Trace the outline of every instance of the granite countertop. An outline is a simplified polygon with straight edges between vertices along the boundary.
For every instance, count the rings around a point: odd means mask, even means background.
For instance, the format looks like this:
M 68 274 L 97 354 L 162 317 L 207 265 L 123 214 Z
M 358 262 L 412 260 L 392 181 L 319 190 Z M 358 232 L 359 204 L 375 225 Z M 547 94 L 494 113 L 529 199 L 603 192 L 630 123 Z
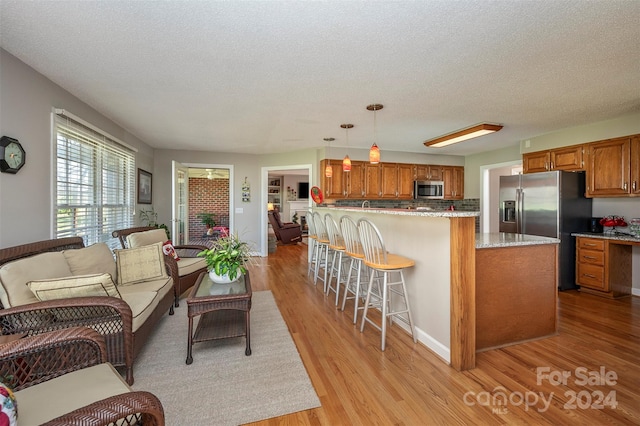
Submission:
M 630 235 L 626 235 L 607 233 L 598 233 L 582 232 L 580 233 L 572 233 L 571 236 L 581 237 L 585 237 L 611 240 L 632 242 L 635 243 L 640 243 L 640 238 L 635 237 Z
M 371 208 L 349 207 L 337 207 L 319 206 L 313 208 L 323 208 L 341 211 L 356 211 L 370 213 L 374 213 L 394 215 L 431 217 L 444 217 L 448 218 L 461 217 L 476 217 L 480 215 L 480 211 L 466 211 L 432 210 L 389 208 Z
M 476 249 L 523 246 L 547 244 L 556 244 L 560 243 L 560 239 L 547 237 L 510 233 L 478 233 L 476 236 Z

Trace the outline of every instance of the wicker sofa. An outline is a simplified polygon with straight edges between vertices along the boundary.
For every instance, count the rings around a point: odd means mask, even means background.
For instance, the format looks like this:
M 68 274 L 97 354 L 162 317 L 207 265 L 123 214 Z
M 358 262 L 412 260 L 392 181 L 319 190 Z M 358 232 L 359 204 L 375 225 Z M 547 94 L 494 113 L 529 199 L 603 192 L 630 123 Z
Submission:
M 201 257 L 197 257 L 197 253 L 208 248 L 207 246 L 190 244 L 192 245 L 174 245 L 175 250 L 179 253 L 179 260 L 176 260 L 172 257 L 168 255 L 166 261 L 171 265 L 175 289 L 175 307 L 179 307 L 179 299 L 182 294 L 194 285 L 201 272 L 206 272 L 207 267 L 205 259 Z M 119 239 L 122 248 L 134 248 L 156 243 L 166 241 L 166 234 L 164 230 L 152 227 L 144 226 L 117 230 L 112 232 L 112 236 Z
M 127 383 L 133 384 L 133 362 L 161 317 L 168 311 L 173 315 L 174 289 L 171 267 L 165 260 L 161 246 L 145 249 L 146 254 L 151 254 L 156 261 L 147 261 L 144 265 L 152 267 L 154 277 L 139 275 L 146 269 L 136 263 L 132 255 L 144 254 L 141 249 L 116 251 L 117 262 L 106 244 L 95 244 L 85 248 L 81 236 L 41 241 L 0 249 L 0 333 L 4 335 L 15 334 L 35 335 L 50 331 L 80 326 L 90 327 L 102 335 L 106 341 L 107 359 L 114 366 L 125 370 Z M 60 281 L 82 279 L 107 272 L 114 282 L 118 282 L 117 291 L 119 297 L 111 295 L 92 295 L 76 296 L 40 301 L 32 290 L 34 283 L 47 285 L 47 280 Z
M 161 403 L 155 395 L 144 391 L 132 391 L 119 374 L 106 360 L 106 348 L 103 337 L 95 331 L 84 327 L 76 327 L 27 337 L 0 345 L 0 376 L 6 380 L 4 384 L 13 389 L 18 409 L 18 424 L 31 425 L 39 424 L 54 425 L 164 425 L 164 411 Z

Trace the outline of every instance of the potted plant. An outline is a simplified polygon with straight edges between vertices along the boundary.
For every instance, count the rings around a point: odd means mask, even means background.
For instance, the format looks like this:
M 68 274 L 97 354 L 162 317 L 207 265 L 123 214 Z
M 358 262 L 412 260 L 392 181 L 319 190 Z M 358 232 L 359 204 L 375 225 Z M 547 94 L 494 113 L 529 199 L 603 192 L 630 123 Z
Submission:
M 198 214 L 197 213 L 197 218 L 201 219 L 202 223 L 206 226 L 207 230 L 207 235 L 213 235 L 213 228 L 215 225 L 215 213 L 203 212 Z
M 213 244 L 213 248 L 201 251 L 198 256 L 205 258 L 210 277 L 215 283 L 228 283 L 236 280 L 247 271 L 246 266 L 251 258 L 249 244 L 240 240 L 236 234 L 230 234 L 217 239 Z

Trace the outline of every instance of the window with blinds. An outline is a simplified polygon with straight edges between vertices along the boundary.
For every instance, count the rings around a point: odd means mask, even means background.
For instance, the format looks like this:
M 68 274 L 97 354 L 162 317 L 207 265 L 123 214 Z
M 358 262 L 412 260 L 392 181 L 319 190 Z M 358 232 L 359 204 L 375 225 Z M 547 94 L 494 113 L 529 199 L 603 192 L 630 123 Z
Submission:
M 75 120 L 63 111 L 57 110 L 55 116 L 56 150 L 56 206 L 55 233 L 58 238 L 73 236 L 82 236 L 86 246 L 99 242 L 105 242 L 112 248 L 119 248 L 118 240 L 111 237 L 112 230 L 132 227 L 135 204 L 135 161 L 134 152 L 97 130 Z

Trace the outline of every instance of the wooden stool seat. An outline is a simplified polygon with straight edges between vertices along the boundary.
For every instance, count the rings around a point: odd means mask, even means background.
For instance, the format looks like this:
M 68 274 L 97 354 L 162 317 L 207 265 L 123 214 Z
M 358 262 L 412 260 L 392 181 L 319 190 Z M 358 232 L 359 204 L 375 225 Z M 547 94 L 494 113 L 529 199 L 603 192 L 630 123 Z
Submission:
M 386 256 L 387 260 L 387 263 L 371 263 L 366 260 L 364 261 L 365 265 L 375 269 L 390 270 L 401 269 L 415 266 L 415 261 L 400 255 L 389 253 L 387 252 Z

